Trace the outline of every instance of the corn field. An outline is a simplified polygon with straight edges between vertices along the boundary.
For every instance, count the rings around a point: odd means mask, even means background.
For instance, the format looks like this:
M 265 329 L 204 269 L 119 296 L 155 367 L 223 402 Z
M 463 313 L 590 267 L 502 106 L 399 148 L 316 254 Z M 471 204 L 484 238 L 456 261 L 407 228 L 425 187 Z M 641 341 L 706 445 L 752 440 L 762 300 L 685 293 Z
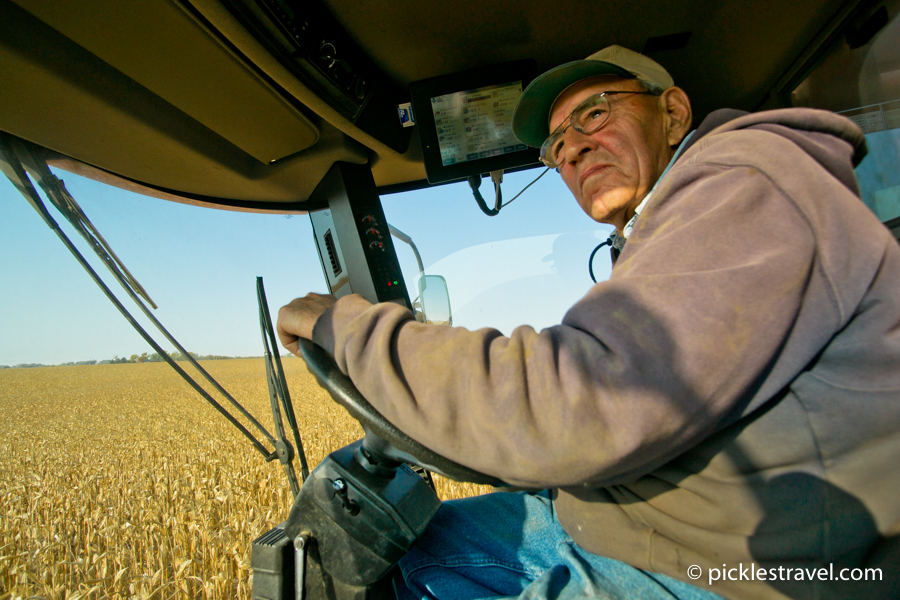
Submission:
M 267 464 L 247 440 L 163 363 L 144 363 L 0 370 L 0 600 L 125 598 L 251 598 L 250 542 L 286 518 L 292 501 L 284 470 L 277 460 Z M 284 364 L 303 442 L 311 468 L 332 451 L 362 436 L 361 427 L 316 384 L 300 359 L 289 358 Z M 204 361 L 203 366 L 270 431 L 274 434 L 262 359 Z M 442 499 L 480 494 L 488 488 L 435 478 Z

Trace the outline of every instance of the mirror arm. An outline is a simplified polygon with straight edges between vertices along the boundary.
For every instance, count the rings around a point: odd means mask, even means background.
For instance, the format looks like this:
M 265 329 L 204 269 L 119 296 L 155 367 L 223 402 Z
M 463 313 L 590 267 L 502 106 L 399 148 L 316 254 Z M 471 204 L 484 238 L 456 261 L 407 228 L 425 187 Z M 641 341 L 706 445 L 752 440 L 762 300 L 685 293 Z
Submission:
M 388 226 L 391 234 L 409 245 L 413 251 L 418 264 L 420 277 L 424 277 L 424 266 L 419 252 L 411 237 L 389 224 Z

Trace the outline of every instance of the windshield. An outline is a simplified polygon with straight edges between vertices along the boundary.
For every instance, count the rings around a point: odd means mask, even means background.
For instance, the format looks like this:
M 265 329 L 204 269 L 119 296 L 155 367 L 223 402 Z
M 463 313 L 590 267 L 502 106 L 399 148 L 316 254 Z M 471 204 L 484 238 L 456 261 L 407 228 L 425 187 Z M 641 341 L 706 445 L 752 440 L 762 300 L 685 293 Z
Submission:
M 159 307 L 154 313 L 186 347 L 203 355 L 259 356 L 260 339 L 256 317 L 255 276 L 264 276 L 273 311 L 297 295 L 324 288 L 308 217 L 214 210 L 142 196 L 61 171 L 56 172 L 83 210 Z M 21 195 L 4 177 L 0 182 L 0 250 L 4 259 L 0 303 L 0 327 L 5 341 L 0 350 L 0 365 L 13 366 L 22 363 L 60 364 L 66 362 L 127 357 L 153 350 L 132 330 Z M 66 221 L 51 208 L 54 217 L 117 294 L 125 295 Z
M 272 313 L 295 297 L 326 290 L 308 216 L 248 213 L 208 209 L 145 197 L 67 173 L 57 172 L 81 207 L 160 308 L 154 313 L 186 347 L 202 355 L 259 356 L 254 277 L 263 275 Z M 592 286 L 587 260 L 595 246 L 607 238 L 611 227 L 597 223 L 585 216 L 557 174 L 550 172 L 494 218 L 481 214 L 466 182 L 383 196 L 382 201 L 389 223 L 412 237 L 421 254 L 426 274 L 442 275 L 447 279 L 454 324 L 471 329 L 494 327 L 508 335 L 516 326 L 526 324 L 539 329 L 559 323 L 566 310 Z M 4 258 L 4 284 L 0 290 L 0 325 L 5 341 L 0 350 L 0 365 L 47 364 L 110 360 L 153 351 L 116 312 L 39 217 L 6 180 L 0 182 L 3 205 L 1 248 Z M 394 240 L 412 301 L 417 294 L 418 266 L 410 246 Z M 536 169 L 505 176 L 504 197 L 511 198 L 542 172 Z M 608 278 L 611 264 L 605 248 L 593 260 L 597 281 Z
M 118 313 L 38 215 L 5 178 L 0 181 L 0 252 L 3 258 L 0 292 L 0 366 L 0 387 L 0 493 L 7 518 L 0 525 L 0 546 L 9 560 L 0 561 L 0 588 L 18 597 L 62 597 L 67 590 L 89 598 L 129 596 L 154 597 L 250 597 L 250 549 L 252 540 L 284 520 L 293 499 L 278 460 L 266 463 L 241 434 L 188 387 Z M 83 210 L 159 308 L 152 312 L 184 347 L 271 432 L 273 424 L 266 387 L 254 278 L 264 277 L 270 312 L 310 291 L 324 292 L 326 286 L 308 215 L 259 214 L 214 210 L 149 198 L 57 171 Z M 591 287 L 586 259 L 608 230 L 586 218 L 555 173 L 550 173 L 492 219 L 479 212 L 467 184 L 454 184 L 383 197 L 388 222 L 412 237 L 421 253 L 426 274 L 446 277 L 455 324 L 471 328 L 494 326 L 507 333 L 520 324 L 542 327 L 558 323 L 567 308 Z M 328 453 L 361 437 L 360 426 L 318 387 L 299 359 L 285 359 L 284 365 L 309 465 L 313 468 Z M 63 218 L 51 207 L 51 214 L 112 290 L 124 300 L 122 290 Z M 489 488 L 434 477 L 438 494 L 444 499 L 485 493 Z M 399 259 L 414 301 L 419 268 L 409 245 L 396 241 Z M 125 303 L 133 315 L 195 380 L 198 376 L 127 299 Z M 506 177 L 503 189 L 509 199 L 541 172 L 534 170 Z M 599 279 L 609 275 L 609 253 L 597 252 L 594 269 Z

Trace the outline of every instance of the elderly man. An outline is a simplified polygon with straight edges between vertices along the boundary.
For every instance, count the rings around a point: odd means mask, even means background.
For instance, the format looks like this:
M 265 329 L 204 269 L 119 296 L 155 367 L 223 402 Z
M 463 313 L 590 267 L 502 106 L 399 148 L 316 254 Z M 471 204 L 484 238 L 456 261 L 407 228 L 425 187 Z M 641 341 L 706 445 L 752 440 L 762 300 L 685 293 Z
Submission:
M 588 216 L 616 226 L 615 247 L 622 251 L 609 281 L 595 285 L 558 325 L 539 332 L 520 326 L 508 339 L 496 331 L 427 326 L 394 304 L 371 305 L 360 297 L 307 296 L 281 309 L 278 328 L 285 347 L 296 352 L 298 335 L 327 348 L 374 406 L 406 433 L 451 459 L 519 486 L 550 489 L 541 493 L 499 493 L 446 504 L 399 568 L 395 583 L 400 598 L 793 598 L 898 597 L 900 454 L 900 247 L 860 200 L 852 168 L 865 154 L 864 136 L 850 122 L 827 112 L 797 109 L 754 114 L 717 110 L 692 133 L 690 100 L 660 65 L 642 55 L 614 46 L 545 73 L 528 87 L 515 110 L 514 131 L 523 142 L 540 147 L 543 161 L 558 171 Z

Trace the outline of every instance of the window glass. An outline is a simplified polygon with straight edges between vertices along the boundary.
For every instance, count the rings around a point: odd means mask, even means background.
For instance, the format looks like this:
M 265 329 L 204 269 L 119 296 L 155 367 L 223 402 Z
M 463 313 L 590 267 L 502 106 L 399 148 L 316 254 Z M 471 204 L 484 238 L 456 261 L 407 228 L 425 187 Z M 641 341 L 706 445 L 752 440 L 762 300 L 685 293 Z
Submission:
M 820 64 L 791 94 L 791 105 L 825 109 L 839 113 L 853 120 L 864 131 L 869 151 L 866 157 L 856 169 L 862 200 L 886 223 L 900 218 L 900 17 L 900 2 L 894 1 L 883 5 L 855 24 L 828 53 Z M 878 31 L 870 40 L 864 39 L 874 30 Z
M 142 196 L 64 172 L 56 171 L 84 211 L 160 308 L 153 313 L 188 350 L 204 355 L 257 356 L 261 354 L 256 302 L 255 276 L 264 276 L 272 316 L 285 303 L 310 291 L 327 292 L 307 215 L 262 214 L 209 209 Z M 612 227 L 594 222 L 584 214 L 558 175 L 551 171 L 495 217 L 487 217 L 479 209 L 466 182 L 381 196 L 388 222 L 412 237 L 422 257 L 426 274 L 446 277 L 454 325 L 475 329 L 492 326 L 507 334 L 523 323 L 539 329 L 560 323 L 565 312 L 592 287 L 587 262 L 592 250 L 609 236 Z M 0 349 L 0 365 L 105 361 L 153 352 L 107 300 L 43 221 L 4 177 L 0 181 L 0 253 L 6 257 L 0 289 L 0 327 L 6 343 Z M 411 300 L 416 300 L 419 275 L 414 253 L 406 243 L 394 240 Z M 123 292 L 61 215 L 51 208 L 51 213 L 113 291 L 125 300 Z M 542 172 L 536 169 L 504 176 L 504 202 L 510 199 Z M 612 267 L 606 247 L 594 257 L 593 268 L 597 281 L 608 279 Z M 125 305 L 168 351 L 174 350 L 127 299 Z M 481 188 L 488 204 L 493 205 L 493 188 L 487 178 Z
M 588 269 L 588 260 L 593 249 L 608 238 L 612 228 L 593 221 L 581 209 L 557 173 L 550 171 L 496 216 L 488 217 L 480 211 L 466 182 L 382 196 L 382 203 L 388 223 L 411 237 L 421 255 L 426 275 L 442 275 L 447 281 L 453 325 L 474 329 L 492 326 L 508 336 L 516 326 L 528 324 L 538 330 L 560 323 L 565 312 L 593 286 Z M 418 288 L 419 271 L 412 248 L 395 238 L 395 245 L 408 290 L 414 302 Z M 502 187 L 504 202 L 512 198 L 543 171 L 533 169 L 505 175 Z M 597 281 L 608 279 L 612 268 L 609 252 L 604 247 L 594 256 L 593 267 Z M 488 205 L 494 206 L 493 185 L 485 178 L 481 191 Z
M 280 306 L 310 291 L 327 292 L 307 215 L 264 214 L 211 209 L 150 198 L 61 171 L 56 172 L 82 209 L 158 307 L 153 313 L 189 351 L 203 355 L 260 356 L 262 352 L 256 295 L 256 276 L 264 276 L 270 310 L 275 316 Z M 0 253 L 4 258 L 0 276 L 0 329 L 4 343 L 0 344 L 0 365 L 55 364 L 85 361 L 103 361 L 155 352 L 116 310 L 47 225 L 5 177 L 0 174 Z M 61 228 L 136 318 L 167 351 L 175 350 L 140 312 L 63 216 L 46 203 Z

